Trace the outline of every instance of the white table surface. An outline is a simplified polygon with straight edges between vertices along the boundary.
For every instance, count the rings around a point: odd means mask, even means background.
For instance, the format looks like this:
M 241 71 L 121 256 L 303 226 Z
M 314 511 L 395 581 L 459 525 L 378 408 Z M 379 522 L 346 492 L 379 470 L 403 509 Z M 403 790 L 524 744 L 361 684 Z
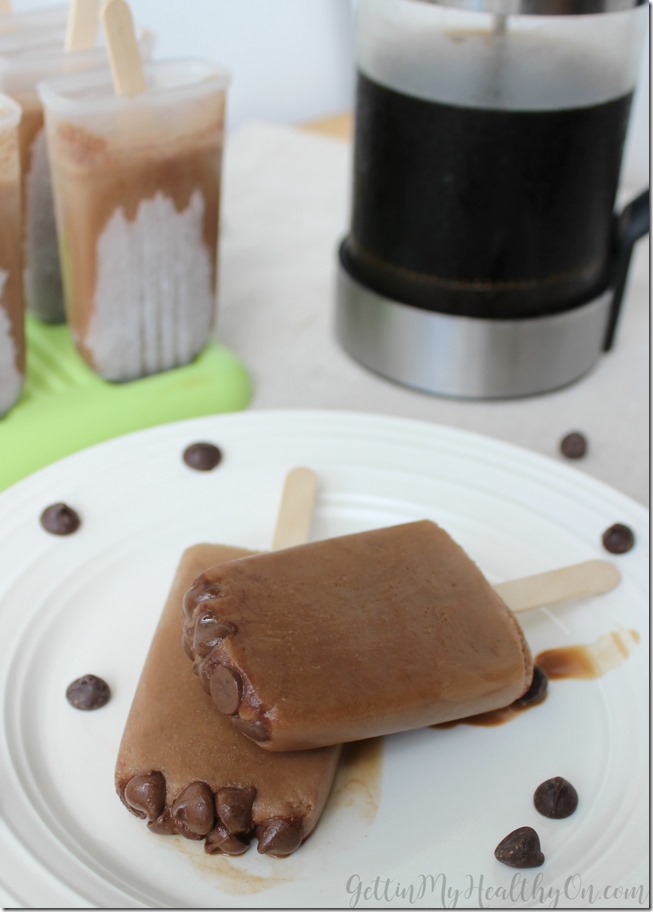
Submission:
M 590 441 L 587 457 L 568 463 L 648 506 L 649 489 L 649 247 L 647 239 L 639 243 L 634 256 L 615 347 L 581 381 L 559 391 L 534 397 L 490 402 L 448 399 L 408 389 L 371 373 L 349 357 L 339 346 L 333 331 L 336 248 L 348 228 L 350 195 L 351 143 L 288 127 L 254 123 L 241 127 L 228 138 L 225 156 L 220 292 L 216 336 L 240 356 L 251 373 L 254 386 L 251 408 L 324 408 L 388 414 L 425 420 L 487 434 L 560 460 L 559 441 L 570 430 L 581 430 Z

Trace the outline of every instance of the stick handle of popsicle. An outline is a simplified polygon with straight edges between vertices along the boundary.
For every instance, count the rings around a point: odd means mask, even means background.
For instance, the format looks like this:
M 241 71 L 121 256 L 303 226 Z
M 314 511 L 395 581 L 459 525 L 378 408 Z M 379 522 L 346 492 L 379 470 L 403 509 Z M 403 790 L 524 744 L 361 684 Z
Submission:
M 272 543 L 273 550 L 290 547 L 304 543 L 308 540 L 316 495 L 317 487 L 317 476 L 312 470 L 306 467 L 294 467 L 286 477 Z
M 12 7 L 11 0 L 0 0 L 0 15 L 6 15 L 12 13 Z
M 621 579 L 620 571 L 610 562 L 601 560 L 588 561 L 509 581 L 494 586 L 495 590 L 513 612 L 520 612 L 540 607 L 551 606 L 606 593 L 615 588 Z
M 67 53 L 91 48 L 95 46 L 97 35 L 99 0 L 70 0 L 64 49 Z
M 136 38 L 131 12 L 125 0 L 105 0 L 101 15 L 103 27 L 105 32 L 110 65 L 116 94 L 129 96 L 145 92 L 146 85 L 140 52 Z

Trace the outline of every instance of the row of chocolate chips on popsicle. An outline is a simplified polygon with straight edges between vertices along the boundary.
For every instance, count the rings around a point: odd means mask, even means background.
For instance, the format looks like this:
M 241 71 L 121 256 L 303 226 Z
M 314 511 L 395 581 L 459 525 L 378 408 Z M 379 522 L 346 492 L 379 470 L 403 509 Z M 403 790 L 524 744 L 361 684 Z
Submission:
M 224 621 L 215 614 L 215 607 L 222 595 L 220 587 L 207 581 L 204 573 L 194 583 L 185 596 L 183 603 L 183 635 L 182 640 L 186 653 L 194 662 L 194 668 L 205 691 L 211 695 L 213 701 L 220 711 L 232 717 L 233 724 L 246 735 L 256 741 L 263 742 L 269 738 L 268 724 L 254 691 L 241 671 L 224 664 L 219 650 L 224 639 L 237 632 L 235 625 Z M 246 706 L 246 714 L 241 718 L 239 712 L 241 705 Z
M 205 839 L 204 848 L 208 854 L 240 855 L 246 851 L 253 836 L 257 836 L 259 853 L 284 857 L 296 850 L 302 841 L 301 821 L 276 817 L 254 827 L 252 819 L 252 811 L 257 792 L 253 786 L 220 788 L 215 794 L 206 782 L 197 781 L 190 784 L 168 805 L 166 801 L 166 779 L 161 771 L 153 771 L 148 774 L 136 775 L 120 787 L 121 799 L 134 814 L 148 821 L 148 829 L 159 835 L 178 835 L 195 840 Z

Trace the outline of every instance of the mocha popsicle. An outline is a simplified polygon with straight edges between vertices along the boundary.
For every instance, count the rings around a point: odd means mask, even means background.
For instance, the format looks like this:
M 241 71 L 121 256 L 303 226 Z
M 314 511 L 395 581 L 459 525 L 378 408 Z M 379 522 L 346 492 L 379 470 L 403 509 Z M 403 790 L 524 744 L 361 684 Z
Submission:
M 504 707 L 523 694 L 532 682 L 533 661 L 517 620 L 472 561 L 444 530 L 427 520 L 322 541 L 228 562 L 201 575 L 186 594 L 184 608 L 184 640 L 201 682 L 219 710 L 238 728 L 271 752 L 321 747 L 449 721 Z M 200 633 L 207 624 L 217 633 L 208 645 Z
M 297 849 L 316 826 L 332 785 L 340 751 L 339 747 L 280 755 L 267 754 L 237 731 L 216 709 L 197 683 L 180 638 L 179 612 L 184 592 L 200 572 L 223 561 L 234 560 L 252 552 L 220 545 L 198 544 L 183 554 L 144 666 L 122 738 L 115 773 L 116 788 L 124 804 L 135 815 L 147 819 L 149 829 L 158 834 L 179 834 L 191 839 L 204 839 L 207 853 L 242 854 L 254 834 L 258 839 L 258 852 L 284 857 Z M 199 614 L 195 647 L 201 653 L 211 646 L 218 631 Z
M 109 72 L 97 70 L 40 82 L 39 94 L 46 113 L 46 127 L 67 315 L 79 353 L 100 376 L 115 382 L 128 381 L 190 363 L 209 343 L 216 307 L 222 148 L 228 74 L 219 67 L 199 59 L 157 61 L 146 67 L 147 91 L 117 96 Z

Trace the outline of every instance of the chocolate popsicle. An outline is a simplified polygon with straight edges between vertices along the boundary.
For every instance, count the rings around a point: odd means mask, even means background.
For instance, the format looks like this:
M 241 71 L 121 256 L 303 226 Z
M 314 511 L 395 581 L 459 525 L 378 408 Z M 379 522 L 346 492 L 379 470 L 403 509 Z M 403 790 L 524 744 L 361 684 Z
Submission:
M 184 551 L 145 663 L 122 738 L 115 774 L 116 789 L 124 804 L 135 815 L 147 819 L 150 830 L 160 834 L 176 833 L 192 839 L 205 839 L 206 852 L 236 855 L 246 851 L 251 836 L 257 835 L 259 852 L 281 857 L 292 853 L 315 828 L 332 785 L 340 751 L 339 747 L 274 756 L 263 751 L 237 731 L 224 716 L 217 712 L 209 696 L 199 687 L 180 641 L 179 613 L 183 595 L 197 575 L 209 567 L 253 553 L 220 545 L 199 544 Z M 201 654 L 210 648 L 220 631 L 199 617 L 194 646 Z
M 216 705 L 235 726 L 271 752 L 321 747 L 446 722 L 504 707 L 527 691 L 533 676 L 533 660 L 516 618 L 465 552 L 437 524 L 422 521 L 332 539 L 233 561 L 202 574 L 185 596 L 184 640 L 199 678 Z M 222 631 L 210 648 L 195 647 L 207 618 Z

